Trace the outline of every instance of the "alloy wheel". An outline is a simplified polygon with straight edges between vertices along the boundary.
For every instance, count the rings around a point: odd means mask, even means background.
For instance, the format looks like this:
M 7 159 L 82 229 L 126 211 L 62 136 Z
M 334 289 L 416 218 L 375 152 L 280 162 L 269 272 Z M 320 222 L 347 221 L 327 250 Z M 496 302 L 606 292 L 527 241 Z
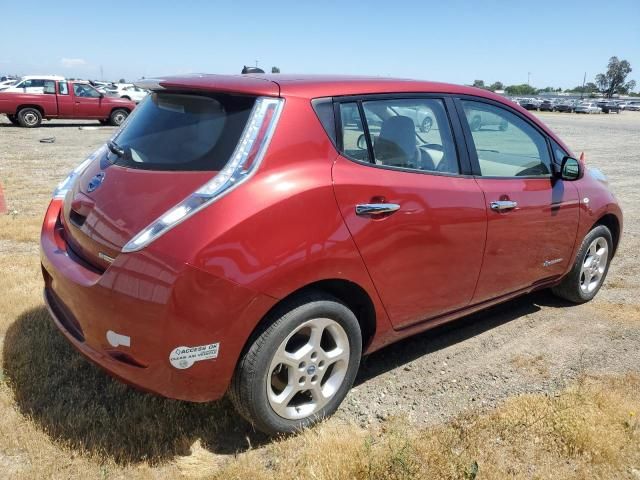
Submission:
M 608 243 L 604 237 L 598 237 L 591 242 L 583 261 L 580 276 L 580 288 L 583 293 L 591 293 L 599 286 L 604 276 L 608 261 Z
M 281 343 L 272 359 L 268 372 L 266 385 L 269 404 L 276 414 L 285 419 L 295 420 L 307 417 L 320 411 L 334 396 L 342 384 L 347 373 L 350 355 L 349 339 L 343 327 L 336 321 L 326 318 L 319 318 L 306 321 L 300 325 Z

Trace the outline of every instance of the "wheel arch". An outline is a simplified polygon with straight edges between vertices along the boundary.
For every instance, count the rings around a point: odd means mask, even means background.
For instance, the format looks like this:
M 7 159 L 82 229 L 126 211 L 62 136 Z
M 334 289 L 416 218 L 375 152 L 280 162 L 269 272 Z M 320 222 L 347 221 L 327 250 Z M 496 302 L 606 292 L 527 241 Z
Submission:
M 15 115 L 17 116 L 20 111 L 25 108 L 32 108 L 38 110 L 44 119 L 45 115 L 43 108 L 41 106 L 33 104 L 21 104 L 16 108 L 16 112 Z
M 620 238 L 621 233 L 620 230 L 620 222 L 617 216 L 611 213 L 607 213 L 598 219 L 592 227 L 593 228 L 600 225 L 606 226 L 610 231 L 612 236 L 613 242 L 613 248 L 612 257 L 616 253 Z
M 263 332 L 277 319 L 279 314 L 278 310 L 286 303 L 293 299 L 313 293 L 335 297 L 353 312 L 360 326 L 362 335 L 362 351 L 364 352 L 375 336 L 377 323 L 374 303 L 366 290 L 356 283 L 343 279 L 325 279 L 310 283 L 292 292 L 280 299 L 270 308 L 256 325 L 246 341 L 241 351 L 246 352 L 258 336 Z

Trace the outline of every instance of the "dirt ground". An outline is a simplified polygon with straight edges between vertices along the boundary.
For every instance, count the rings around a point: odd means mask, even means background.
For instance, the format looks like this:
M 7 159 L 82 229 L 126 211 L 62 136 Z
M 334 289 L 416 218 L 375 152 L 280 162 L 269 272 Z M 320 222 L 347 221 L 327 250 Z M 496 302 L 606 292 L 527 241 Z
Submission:
M 413 425 L 437 425 L 467 411 L 488 410 L 509 397 L 524 393 L 543 393 L 551 396 L 583 375 L 640 373 L 640 180 L 640 112 L 626 112 L 620 115 L 584 115 L 548 113 L 538 114 L 576 153 L 585 152 L 587 165 L 597 167 L 607 175 L 625 213 L 621 244 L 604 286 L 593 302 L 573 307 L 544 292 L 532 294 L 393 345 L 365 359 L 355 385 L 336 415 L 335 422 L 352 421 L 362 426 L 375 425 L 402 412 Z M 0 120 L 0 180 L 10 212 L 0 218 L 0 307 L 0 346 L 3 362 L 0 374 L 0 433 L 10 436 L 9 445 L 27 441 L 13 430 L 23 424 L 20 415 L 26 415 L 35 424 L 28 427 L 43 430 L 54 442 L 61 437 L 64 445 L 79 446 L 88 455 L 103 454 L 106 442 L 118 443 L 117 431 L 90 430 L 91 436 L 114 436 L 110 439 L 94 438 L 95 443 L 77 442 L 51 414 L 32 397 L 53 393 L 33 390 L 19 382 L 29 382 L 29 375 L 56 375 L 60 391 L 71 392 L 69 383 L 80 382 L 83 388 L 94 389 L 93 396 L 103 388 L 118 398 L 127 387 L 115 386 L 99 370 L 91 370 L 91 379 L 100 378 L 99 383 L 78 379 L 73 370 L 88 371 L 84 361 L 71 350 L 64 350 L 65 372 L 48 372 L 44 366 L 31 366 L 27 376 L 20 373 L 31 357 L 18 351 L 15 344 L 25 332 L 46 328 L 37 268 L 39 225 L 54 186 L 77 164 L 115 131 L 91 122 L 48 122 L 40 129 L 13 128 L 3 116 Z M 218 453 L 238 449 L 243 442 L 256 442 L 256 437 L 247 437 L 248 427 L 236 421 L 228 406 L 222 403 L 223 414 L 208 412 L 212 419 L 233 423 L 226 448 L 216 439 Z M 10 447 L 0 444 L 0 471 L 19 471 L 21 462 L 47 462 L 44 458 L 19 458 L 2 452 Z M 48 348 L 59 352 L 64 343 L 36 336 L 29 348 L 39 350 L 38 357 L 46 362 Z M 56 396 L 52 408 L 63 411 L 70 403 L 82 410 L 83 393 L 74 391 L 72 400 Z M 161 432 L 171 437 L 172 447 L 160 457 L 167 458 L 180 449 L 172 431 Z M 202 415 L 205 409 L 184 407 L 178 415 Z M 152 406 L 156 397 L 136 393 L 135 400 Z M 139 445 L 141 459 L 152 454 Z M 83 411 L 104 419 L 106 412 Z M 40 143 L 45 137 L 55 137 L 55 143 Z M 51 328 L 46 335 L 58 335 Z

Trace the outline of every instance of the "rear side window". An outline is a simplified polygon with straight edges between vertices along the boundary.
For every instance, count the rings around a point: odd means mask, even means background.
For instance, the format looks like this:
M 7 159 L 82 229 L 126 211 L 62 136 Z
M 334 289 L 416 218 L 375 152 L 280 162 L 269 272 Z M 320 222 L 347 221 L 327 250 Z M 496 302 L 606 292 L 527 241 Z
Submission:
M 356 103 L 346 103 L 341 105 L 342 132 L 344 153 L 353 159 L 371 161 L 378 165 L 395 168 L 431 172 L 459 174 L 459 166 L 457 153 L 444 103 L 441 99 L 425 98 L 408 99 L 400 98 L 397 99 L 362 101 L 365 123 L 360 117 Z M 369 154 L 365 134 L 369 136 L 372 150 Z M 363 122 L 367 131 L 364 133 Z
M 538 176 L 547 177 L 551 174 L 551 160 L 545 137 L 536 129 L 525 120 L 503 108 L 482 102 L 463 100 L 462 103 L 466 119 L 470 129 L 478 158 L 481 175 L 497 177 Z
M 363 123 L 361 119 L 357 102 L 349 102 L 340 104 L 340 114 L 342 129 L 342 145 L 344 153 L 349 157 L 357 160 L 369 162 L 370 158 L 365 137 Z
M 252 108 L 255 102 L 255 97 L 226 95 L 210 96 L 161 92 L 153 93 L 140 103 L 114 140 L 124 154 L 109 153 L 109 160 L 116 164 L 133 168 L 153 170 L 187 170 L 218 171 L 222 169 L 232 154 L 247 122 Z
M 68 86 L 67 82 L 59 82 L 58 84 L 59 90 L 59 94 L 62 95 L 68 95 Z

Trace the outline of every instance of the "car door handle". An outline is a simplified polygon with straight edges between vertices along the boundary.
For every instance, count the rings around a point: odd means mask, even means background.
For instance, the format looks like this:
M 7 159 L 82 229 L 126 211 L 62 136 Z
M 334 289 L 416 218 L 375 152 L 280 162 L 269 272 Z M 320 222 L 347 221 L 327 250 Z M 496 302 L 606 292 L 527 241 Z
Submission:
M 383 214 L 390 214 L 395 212 L 400 209 L 400 205 L 392 203 L 372 203 L 368 204 L 357 204 L 355 209 L 356 215 L 361 216 L 369 216 Z
M 495 211 L 502 211 L 509 210 L 517 208 L 517 202 L 513 201 L 504 201 L 500 200 L 502 201 L 492 201 L 490 204 L 490 208 Z

